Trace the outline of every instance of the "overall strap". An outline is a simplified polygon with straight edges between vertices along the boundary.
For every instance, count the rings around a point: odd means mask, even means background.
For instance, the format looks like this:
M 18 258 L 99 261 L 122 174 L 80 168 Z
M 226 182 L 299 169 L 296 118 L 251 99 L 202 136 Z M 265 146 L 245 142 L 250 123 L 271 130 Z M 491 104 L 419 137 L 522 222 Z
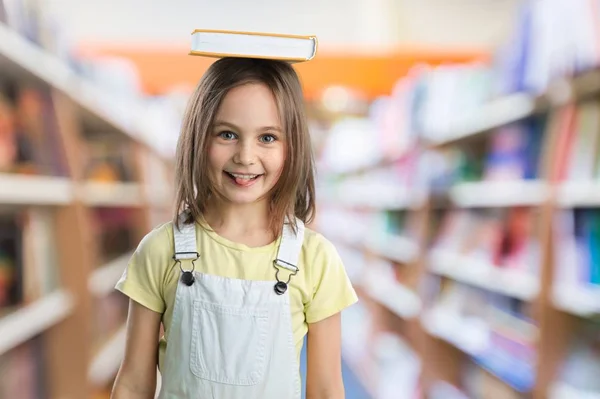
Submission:
M 276 265 L 286 269 L 295 273 L 299 270 L 297 265 L 301 249 L 303 244 L 305 228 L 304 224 L 301 220 L 297 219 L 297 232 L 294 233 L 291 223 L 285 223 L 283 227 L 282 237 L 275 262 Z
M 173 228 L 175 251 L 173 258 L 174 260 L 193 259 L 197 259 L 199 255 L 196 244 L 196 229 L 195 222 L 189 223 L 184 223 L 189 217 L 189 211 L 184 211 L 179 216 L 179 226 L 174 225 Z

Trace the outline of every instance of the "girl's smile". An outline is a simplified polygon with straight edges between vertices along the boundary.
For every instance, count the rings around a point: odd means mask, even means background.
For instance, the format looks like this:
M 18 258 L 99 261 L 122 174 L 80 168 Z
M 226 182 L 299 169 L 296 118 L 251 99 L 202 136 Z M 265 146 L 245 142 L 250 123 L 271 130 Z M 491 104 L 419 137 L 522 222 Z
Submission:
M 253 185 L 263 174 L 251 174 L 237 173 L 225 171 L 225 173 L 236 186 L 243 187 L 249 187 Z
M 250 83 L 233 88 L 225 95 L 216 115 L 212 128 L 212 133 L 209 148 L 209 165 L 215 190 L 231 205 L 266 204 L 270 193 L 277 183 L 282 172 L 286 158 L 287 141 L 281 125 L 279 110 L 272 91 L 264 84 Z

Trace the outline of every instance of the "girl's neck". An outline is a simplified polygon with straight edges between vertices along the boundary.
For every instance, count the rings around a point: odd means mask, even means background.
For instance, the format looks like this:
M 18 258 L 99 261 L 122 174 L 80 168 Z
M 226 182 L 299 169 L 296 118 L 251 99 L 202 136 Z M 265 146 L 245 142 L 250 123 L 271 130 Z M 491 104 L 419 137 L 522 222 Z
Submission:
M 269 222 L 269 210 L 267 202 L 244 205 L 240 205 L 224 202 L 210 201 L 203 215 L 205 220 L 216 233 L 225 238 L 231 241 L 241 243 L 252 247 L 263 246 L 272 242 L 275 238 Z

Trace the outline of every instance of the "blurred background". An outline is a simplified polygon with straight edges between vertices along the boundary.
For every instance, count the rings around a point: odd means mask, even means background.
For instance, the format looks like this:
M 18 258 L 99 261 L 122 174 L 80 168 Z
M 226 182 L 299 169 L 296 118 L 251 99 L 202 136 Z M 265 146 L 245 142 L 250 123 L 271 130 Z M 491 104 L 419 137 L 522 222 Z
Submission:
M 173 158 L 181 117 L 189 94 L 212 60 L 187 56 L 192 29 L 208 28 L 318 35 L 318 57 L 296 68 L 303 82 L 318 166 L 318 216 L 313 226 L 336 244 L 362 301 L 343 312 L 343 358 L 348 399 L 600 398 L 600 156 L 600 3 L 596 0 L 309 0 L 298 2 L 275 0 L 174 0 L 167 2 L 133 0 L 0 0 L 0 399 L 107 399 L 123 352 L 127 299 L 112 290 L 137 243 L 151 228 L 171 218 Z

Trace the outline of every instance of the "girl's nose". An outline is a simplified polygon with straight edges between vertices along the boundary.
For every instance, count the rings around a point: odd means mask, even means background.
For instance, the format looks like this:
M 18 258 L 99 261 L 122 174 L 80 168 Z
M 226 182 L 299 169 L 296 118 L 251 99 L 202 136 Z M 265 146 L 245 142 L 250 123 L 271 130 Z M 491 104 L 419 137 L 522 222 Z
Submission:
M 252 165 L 256 163 L 256 152 L 254 146 L 251 144 L 246 143 L 241 143 L 238 147 L 238 151 L 237 151 L 233 161 L 241 165 Z

